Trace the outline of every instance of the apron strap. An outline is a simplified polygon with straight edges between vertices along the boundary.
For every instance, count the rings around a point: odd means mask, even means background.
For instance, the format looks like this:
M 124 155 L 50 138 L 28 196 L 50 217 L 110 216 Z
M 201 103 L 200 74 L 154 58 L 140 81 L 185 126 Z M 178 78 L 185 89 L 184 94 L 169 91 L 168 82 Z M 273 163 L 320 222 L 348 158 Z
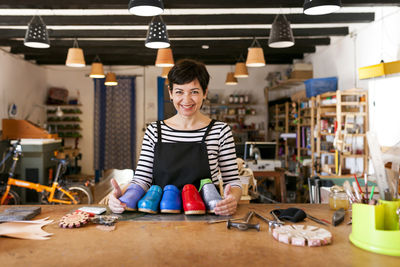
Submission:
M 202 140 L 202 143 L 204 143 L 207 136 L 210 131 L 216 120 L 212 119 L 210 123 L 207 128 Z
M 159 119 L 157 122 L 157 135 L 158 143 L 161 143 L 162 138 L 161 137 L 161 123 Z

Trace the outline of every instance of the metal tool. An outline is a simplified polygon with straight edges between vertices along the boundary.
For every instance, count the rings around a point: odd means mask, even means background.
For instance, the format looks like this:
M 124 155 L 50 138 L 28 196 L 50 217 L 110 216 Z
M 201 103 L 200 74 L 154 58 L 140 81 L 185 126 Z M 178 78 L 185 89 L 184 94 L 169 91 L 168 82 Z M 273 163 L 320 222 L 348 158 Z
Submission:
M 246 216 L 239 218 L 229 219 L 213 220 L 206 222 L 209 224 L 219 223 L 223 222 L 227 222 L 229 220 L 233 221 L 242 220 L 244 221 L 248 219 L 249 218 L 251 218 L 252 214 L 250 217 L 251 212 L 249 211 L 246 215 Z
M 255 216 L 261 219 L 265 222 L 268 223 L 269 227 L 269 231 L 270 230 L 278 226 L 280 226 L 284 224 L 284 222 L 280 222 L 280 223 L 274 220 L 270 220 L 267 218 L 266 218 L 258 213 L 256 212 L 254 212 Z
M 307 218 L 308 218 L 317 223 L 327 226 L 329 226 L 329 224 L 323 221 L 312 216 L 308 214 L 306 214 Z
M 270 213 L 272 214 L 275 219 L 275 221 L 281 224 L 284 224 L 284 222 L 280 220 L 276 214 L 272 211 Z
M 343 222 L 345 215 L 345 210 L 342 208 L 339 209 L 334 212 L 334 214 L 332 218 L 332 224 L 335 226 L 339 225 L 342 221 Z
M 254 215 L 255 214 L 254 211 L 249 211 L 251 212 L 248 212 L 244 220 L 242 220 L 246 223 L 249 223 L 251 219 Z
M 227 229 L 230 229 L 232 227 L 236 228 L 242 231 L 245 231 L 249 229 L 257 229 L 255 230 L 260 231 L 260 226 L 259 224 L 255 224 L 241 223 L 233 222 L 230 220 L 228 220 L 227 223 Z

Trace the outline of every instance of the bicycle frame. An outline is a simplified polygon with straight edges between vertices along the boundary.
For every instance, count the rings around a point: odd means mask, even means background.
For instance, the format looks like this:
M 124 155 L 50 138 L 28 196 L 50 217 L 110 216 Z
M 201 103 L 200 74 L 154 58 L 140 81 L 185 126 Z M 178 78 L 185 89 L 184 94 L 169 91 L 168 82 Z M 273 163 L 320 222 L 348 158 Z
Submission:
M 8 180 L 6 190 L 1 200 L 1 204 L 3 204 L 6 199 L 6 198 L 11 187 L 11 186 L 15 186 L 20 187 L 36 190 L 37 192 L 41 192 L 46 191 L 50 193 L 48 200 L 50 203 L 71 204 L 78 204 L 77 202 L 71 194 L 58 185 L 58 182 L 53 182 L 52 186 L 47 186 L 22 180 L 15 179 L 10 177 Z M 62 192 L 69 197 L 72 201 L 60 200 L 54 197 L 56 190 L 58 190 Z

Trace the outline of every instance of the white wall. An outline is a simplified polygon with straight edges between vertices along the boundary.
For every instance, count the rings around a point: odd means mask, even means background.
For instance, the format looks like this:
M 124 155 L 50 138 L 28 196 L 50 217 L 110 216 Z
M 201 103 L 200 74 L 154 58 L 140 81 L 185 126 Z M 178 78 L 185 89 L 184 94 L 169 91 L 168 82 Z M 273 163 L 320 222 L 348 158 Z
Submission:
M 35 107 L 35 105 L 43 105 L 46 97 L 46 77 L 44 68 L 31 63 L 24 60 L 15 55 L 10 54 L 0 49 L 0 119 L 8 118 L 8 108 L 14 102 L 17 106 L 18 111 L 16 119 L 24 119 L 30 112 L 29 120 L 38 124 L 43 125 L 45 118 L 45 109 L 40 107 Z

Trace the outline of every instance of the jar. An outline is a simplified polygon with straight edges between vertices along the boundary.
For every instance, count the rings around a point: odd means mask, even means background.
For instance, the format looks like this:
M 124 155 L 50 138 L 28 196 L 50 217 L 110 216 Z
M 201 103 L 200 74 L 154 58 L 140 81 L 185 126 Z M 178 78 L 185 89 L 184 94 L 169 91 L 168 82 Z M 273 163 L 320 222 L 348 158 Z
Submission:
M 349 209 L 349 202 L 348 197 L 346 193 L 343 188 L 344 187 L 336 186 L 336 185 L 331 187 L 329 197 L 329 201 L 330 209 L 335 210 L 342 208 L 345 210 Z

